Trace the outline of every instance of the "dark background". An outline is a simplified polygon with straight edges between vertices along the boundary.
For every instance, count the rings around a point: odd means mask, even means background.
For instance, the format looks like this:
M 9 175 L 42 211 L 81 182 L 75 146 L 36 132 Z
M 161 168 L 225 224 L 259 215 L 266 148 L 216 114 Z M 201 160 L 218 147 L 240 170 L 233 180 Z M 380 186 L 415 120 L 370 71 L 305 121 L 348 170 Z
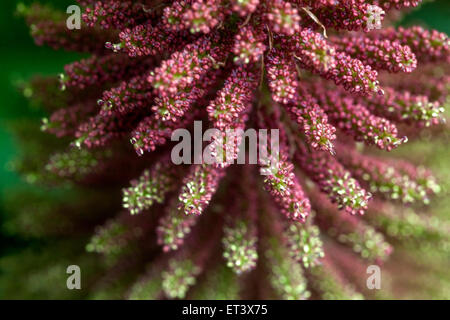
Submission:
M 14 14 L 19 1 L 29 5 L 32 1 L 0 0 L 0 7 L 0 48 L 0 94 L 1 98 L 0 103 L 0 229 L 3 220 L 8 214 L 2 207 L 2 199 L 9 189 L 25 185 L 18 175 L 8 169 L 8 165 L 15 157 L 19 156 L 19 151 L 13 138 L 8 132 L 6 124 L 8 120 L 26 117 L 36 118 L 37 122 L 43 116 L 40 111 L 29 107 L 28 102 L 15 86 L 19 81 L 24 80 L 35 74 L 56 74 L 62 72 L 64 64 L 83 57 L 82 55 L 60 51 L 55 51 L 46 47 L 37 47 L 29 35 L 29 31 L 23 20 Z M 450 34 L 450 0 L 437 0 L 425 4 L 407 15 L 401 23 L 406 24 L 418 23 Z M 11 236 L 6 235 L 0 230 L 0 256 L 27 243 Z M 74 0 L 41 0 L 40 3 L 50 3 L 55 7 L 65 10 L 69 4 L 74 4 Z

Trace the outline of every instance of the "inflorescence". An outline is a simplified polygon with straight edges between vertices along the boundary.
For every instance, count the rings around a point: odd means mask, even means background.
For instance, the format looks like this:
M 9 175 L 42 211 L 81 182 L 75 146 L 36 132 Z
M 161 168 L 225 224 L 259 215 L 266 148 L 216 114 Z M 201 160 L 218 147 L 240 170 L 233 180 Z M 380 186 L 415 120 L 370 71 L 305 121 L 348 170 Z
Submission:
M 449 86 L 448 77 L 438 77 L 432 68 L 446 67 L 450 61 L 450 41 L 445 34 L 417 27 L 373 29 L 374 11 L 389 26 L 392 11 L 416 6 L 420 1 L 383 0 L 140 0 L 83 0 L 82 30 L 67 30 L 64 15 L 45 6 L 21 7 L 36 44 L 91 54 L 86 58 L 68 65 L 57 82 L 39 78 L 31 84 L 44 103 L 55 104 L 53 92 L 38 89 L 59 86 L 59 105 L 48 108 L 53 112 L 41 125 L 44 131 L 71 141 L 69 149 L 51 156 L 46 169 L 56 175 L 80 183 L 91 177 L 118 184 L 123 190 L 123 210 L 97 230 L 87 249 L 112 257 L 124 268 L 140 259 L 127 261 L 130 253 L 143 252 L 150 271 L 134 279 L 124 295 L 130 299 L 181 298 L 189 297 L 234 298 L 240 293 L 248 297 L 273 297 L 290 299 L 325 298 L 362 298 L 361 289 L 353 286 L 346 266 L 360 260 L 382 264 L 396 248 L 389 241 L 400 241 L 401 233 L 393 233 L 389 226 L 408 224 L 427 235 L 437 231 L 413 213 L 396 215 L 396 207 L 429 204 L 429 198 L 440 191 L 437 180 L 430 171 L 407 161 L 387 158 L 379 154 L 397 148 L 409 140 L 405 134 L 441 124 Z M 170 159 L 172 133 L 179 128 L 192 130 L 193 120 L 200 120 L 223 133 L 230 129 L 280 129 L 279 160 L 262 176 L 258 174 L 257 165 L 174 165 Z M 404 73 L 404 81 L 391 81 L 396 73 Z M 227 151 L 236 159 L 237 147 Z M 383 204 L 382 200 L 394 201 L 392 207 Z

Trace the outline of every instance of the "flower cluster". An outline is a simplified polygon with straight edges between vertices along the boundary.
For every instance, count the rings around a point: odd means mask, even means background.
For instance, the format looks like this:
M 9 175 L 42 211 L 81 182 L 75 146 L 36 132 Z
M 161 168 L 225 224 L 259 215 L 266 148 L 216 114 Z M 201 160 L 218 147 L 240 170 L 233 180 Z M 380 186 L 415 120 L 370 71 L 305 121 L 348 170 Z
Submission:
M 60 178 L 83 186 L 92 185 L 116 200 L 118 190 L 122 190 L 122 207 L 117 209 L 118 214 L 96 229 L 87 249 L 115 259 L 109 259 L 109 272 L 91 289 L 102 296 L 137 299 L 180 298 L 234 298 L 244 291 L 249 298 L 326 299 L 374 297 L 372 293 L 354 284 L 367 275 L 362 267 L 365 262 L 383 263 L 396 250 L 394 245 L 408 237 L 402 228 L 411 228 L 418 239 L 424 233 L 424 241 L 440 242 L 443 235 L 427 225 L 427 219 L 411 214 L 393 215 L 393 211 L 401 205 L 427 204 L 431 196 L 441 191 L 430 170 L 409 162 L 389 159 L 379 154 L 398 148 L 408 141 L 404 132 L 440 126 L 449 88 L 449 78 L 430 71 L 445 66 L 450 60 L 450 41 L 445 34 L 417 27 L 371 30 L 374 11 L 383 18 L 390 10 L 416 6 L 420 1 L 376 0 L 176 0 L 163 3 L 155 0 L 82 0 L 84 10 L 82 30 L 65 29 L 63 14 L 43 6 L 21 7 L 37 44 L 90 53 L 90 57 L 66 66 L 59 80 L 37 79 L 29 85 L 51 113 L 41 130 L 68 140 L 71 150 L 52 154 L 45 168 Z M 190 165 L 176 165 L 170 161 L 171 148 L 170 137 L 177 128 L 193 132 L 193 120 L 201 120 L 224 136 L 228 129 L 279 129 L 279 150 L 269 148 L 268 163 L 259 157 L 257 165 L 232 165 L 241 149 L 232 147 L 230 162 L 222 166 L 197 163 Z M 394 200 L 393 209 L 380 200 Z M 393 81 L 401 73 L 404 81 Z

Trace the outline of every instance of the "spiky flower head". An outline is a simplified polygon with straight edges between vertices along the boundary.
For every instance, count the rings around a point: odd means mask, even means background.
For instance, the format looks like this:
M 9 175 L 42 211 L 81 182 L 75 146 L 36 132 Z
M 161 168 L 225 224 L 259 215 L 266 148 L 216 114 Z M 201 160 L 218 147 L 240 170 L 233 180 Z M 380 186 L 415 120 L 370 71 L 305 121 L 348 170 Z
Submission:
M 180 298 L 204 296 L 209 283 L 224 282 L 223 291 L 215 297 L 234 296 L 245 287 L 252 297 L 272 297 L 290 299 L 360 297 L 369 293 L 348 283 L 365 276 L 361 261 L 383 263 L 395 251 L 394 242 L 408 237 L 403 229 L 410 226 L 415 239 L 424 235 L 438 242 L 444 234 L 430 230 L 427 220 L 410 214 L 398 215 L 369 209 L 374 198 L 412 205 L 416 202 L 426 204 L 440 189 L 431 172 L 416 164 L 387 158 L 385 153 L 400 147 L 408 141 L 405 134 L 431 127 L 442 128 L 443 106 L 448 96 L 449 78 L 441 75 L 448 69 L 450 42 L 445 34 L 417 27 L 377 29 L 382 21 L 372 24 L 375 15 L 382 20 L 394 8 L 401 9 L 415 6 L 421 1 L 309 0 L 175 0 L 171 2 L 118 0 L 81 0 L 83 22 L 81 30 L 68 30 L 62 13 L 44 6 L 20 7 L 37 44 L 87 53 L 89 57 L 66 66 L 60 78 L 33 80 L 23 92 L 45 104 L 50 115 L 43 121 L 42 130 L 66 140 L 71 150 L 53 153 L 45 167 L 63 181 L 68 179 L 84 188 L 90 186 L 103 191 L 111 203 L 122 189 L 122 205 L 129 215 L 111 220 L 99 228 L 87 247 L 89 251 L 115 255 L 115 264 L 91 290 L 108 287 L 114 278 L 123 286 L 116 289 L 128 298 Z M 195 149 L 189 164 L 171 163 L 172 137 L 180 132 L 195 133 L 195 120 L 201 120 L 204 128 L 215 130 L 213 146 L 225 141 L 232 161 L 217 165 L 198 162 L 198 141 L 201 148 L 206 140 L 201 137 L 189 142 Z M 257 129 L 266 133 L 273 129 L 279 129 L 278 152 L 271 144 L 266 159 L 258 157 L 255 165 L 233 165 L 241 152 L 251 158 L 251 152 L 235 143 L 247 141 L 243 135 L 224 140 L 227 130 Z M 88 223 L 104 223 L 104 215 Z M 258 136 L 257 147 L 268 145 Z M 152 271 L 142 277 L 146 263 Z M 224 266 L 235 271 L 228 274 Z M 402 81 L 394 81 L 402 73 Z M 115 212 L 106 210 L 109 217 Z

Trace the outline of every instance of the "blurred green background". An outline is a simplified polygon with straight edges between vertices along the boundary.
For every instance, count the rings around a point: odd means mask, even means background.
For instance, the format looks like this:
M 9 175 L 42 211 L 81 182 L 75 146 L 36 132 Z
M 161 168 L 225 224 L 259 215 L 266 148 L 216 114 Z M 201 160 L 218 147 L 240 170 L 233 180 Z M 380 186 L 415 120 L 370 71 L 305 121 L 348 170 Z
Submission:
M 17 4 L 21 2 L 28 4 L 34 1 L 2 0 L 0 4 L 0 16 L 1 31 L 0 42 L 1 46 L 0 57 L 1 64 L 0 73 L 0 93 L 1 97 L 0 118 L 0 227 L 7 214 L 2 206 L 5 193 L 12 188 L 26 184 L 15 173 L 8 169 L 8 165 L 15 157 L 19 156 L 19 151 L 15 144 L 13 137 L 8 132 L 6 123 L 12 119 L 27 118 L 35 118 L 37 122 L 43 116 L 40 111 L 30 108 L 28 102 L 15 85 L 22 80 L 28 79 L 33 74 L 56 74 L 61 72 L 65 64 L 82 57 L 81 55 L 60 51 L 55 51 L 46 47 L 37 47 L 29 35 L 29 31 L 22 19 L 14 15 Z M 414 10 L 403 19 L 402 24 L 418 23 L 450 34 L 450 0 L 437 0 L 425 4 L 418 9 Z M 29 244 L 25 241 L 9 235 L 2 234 L 0 228 L 0 257 L 10 251 Z M 49 3 L 58 8 L 64 9 L 75 1 L 65 0 L 41 0 L 40 3 Z M 450 164 L 446 164 L 449 157 L 443 156 L 444 161 L 439 166 L 446 166 L 445 170 L 450 169 Z M 446 153 L 445 144 L 441 152 Z M 430 145 L 424 145 L 424 148 L 430 148 Z
M 42 112 L 29 107 L 28 101 L 16 87 L 19 82 L 30 78 L 33 74 L 57 74 L 61 72 L 64 65 L 74 60 L 82 57 L 82 55 L 60 51 L 55 51 L 47 47 L 37 47 L 29 34 L 29 30 L 22 19 L 15 14 L 16 8 L 19 3 L 31 4 L 35 1 L 2 0 L 0 4 L 0 20 L 1 28 L 0 45 L 1 49 L 0 54 L 1 67 L 0 72 L 0 94 L 1 98 L 0 115 L 0 226 L 8 213 L 4 211 L 3 200 L 7 191 L 13 188 L 25 185 L 19 176 L 9 169 L 9 164 L 15 157 L 19 156 L 19 151 L 7 127 L 7 123 L 11 120 L 23 118 L 35 118 L 38 122 L 42 116 Z M 8 237 L 0 231 L 0 256 L 9 250 L 13 250 L 22 243 L 20 239 Z M 46 0 L 39 2 L 52 4 L 56 8 L 64 9 L 75 1 L 65 0 Z

